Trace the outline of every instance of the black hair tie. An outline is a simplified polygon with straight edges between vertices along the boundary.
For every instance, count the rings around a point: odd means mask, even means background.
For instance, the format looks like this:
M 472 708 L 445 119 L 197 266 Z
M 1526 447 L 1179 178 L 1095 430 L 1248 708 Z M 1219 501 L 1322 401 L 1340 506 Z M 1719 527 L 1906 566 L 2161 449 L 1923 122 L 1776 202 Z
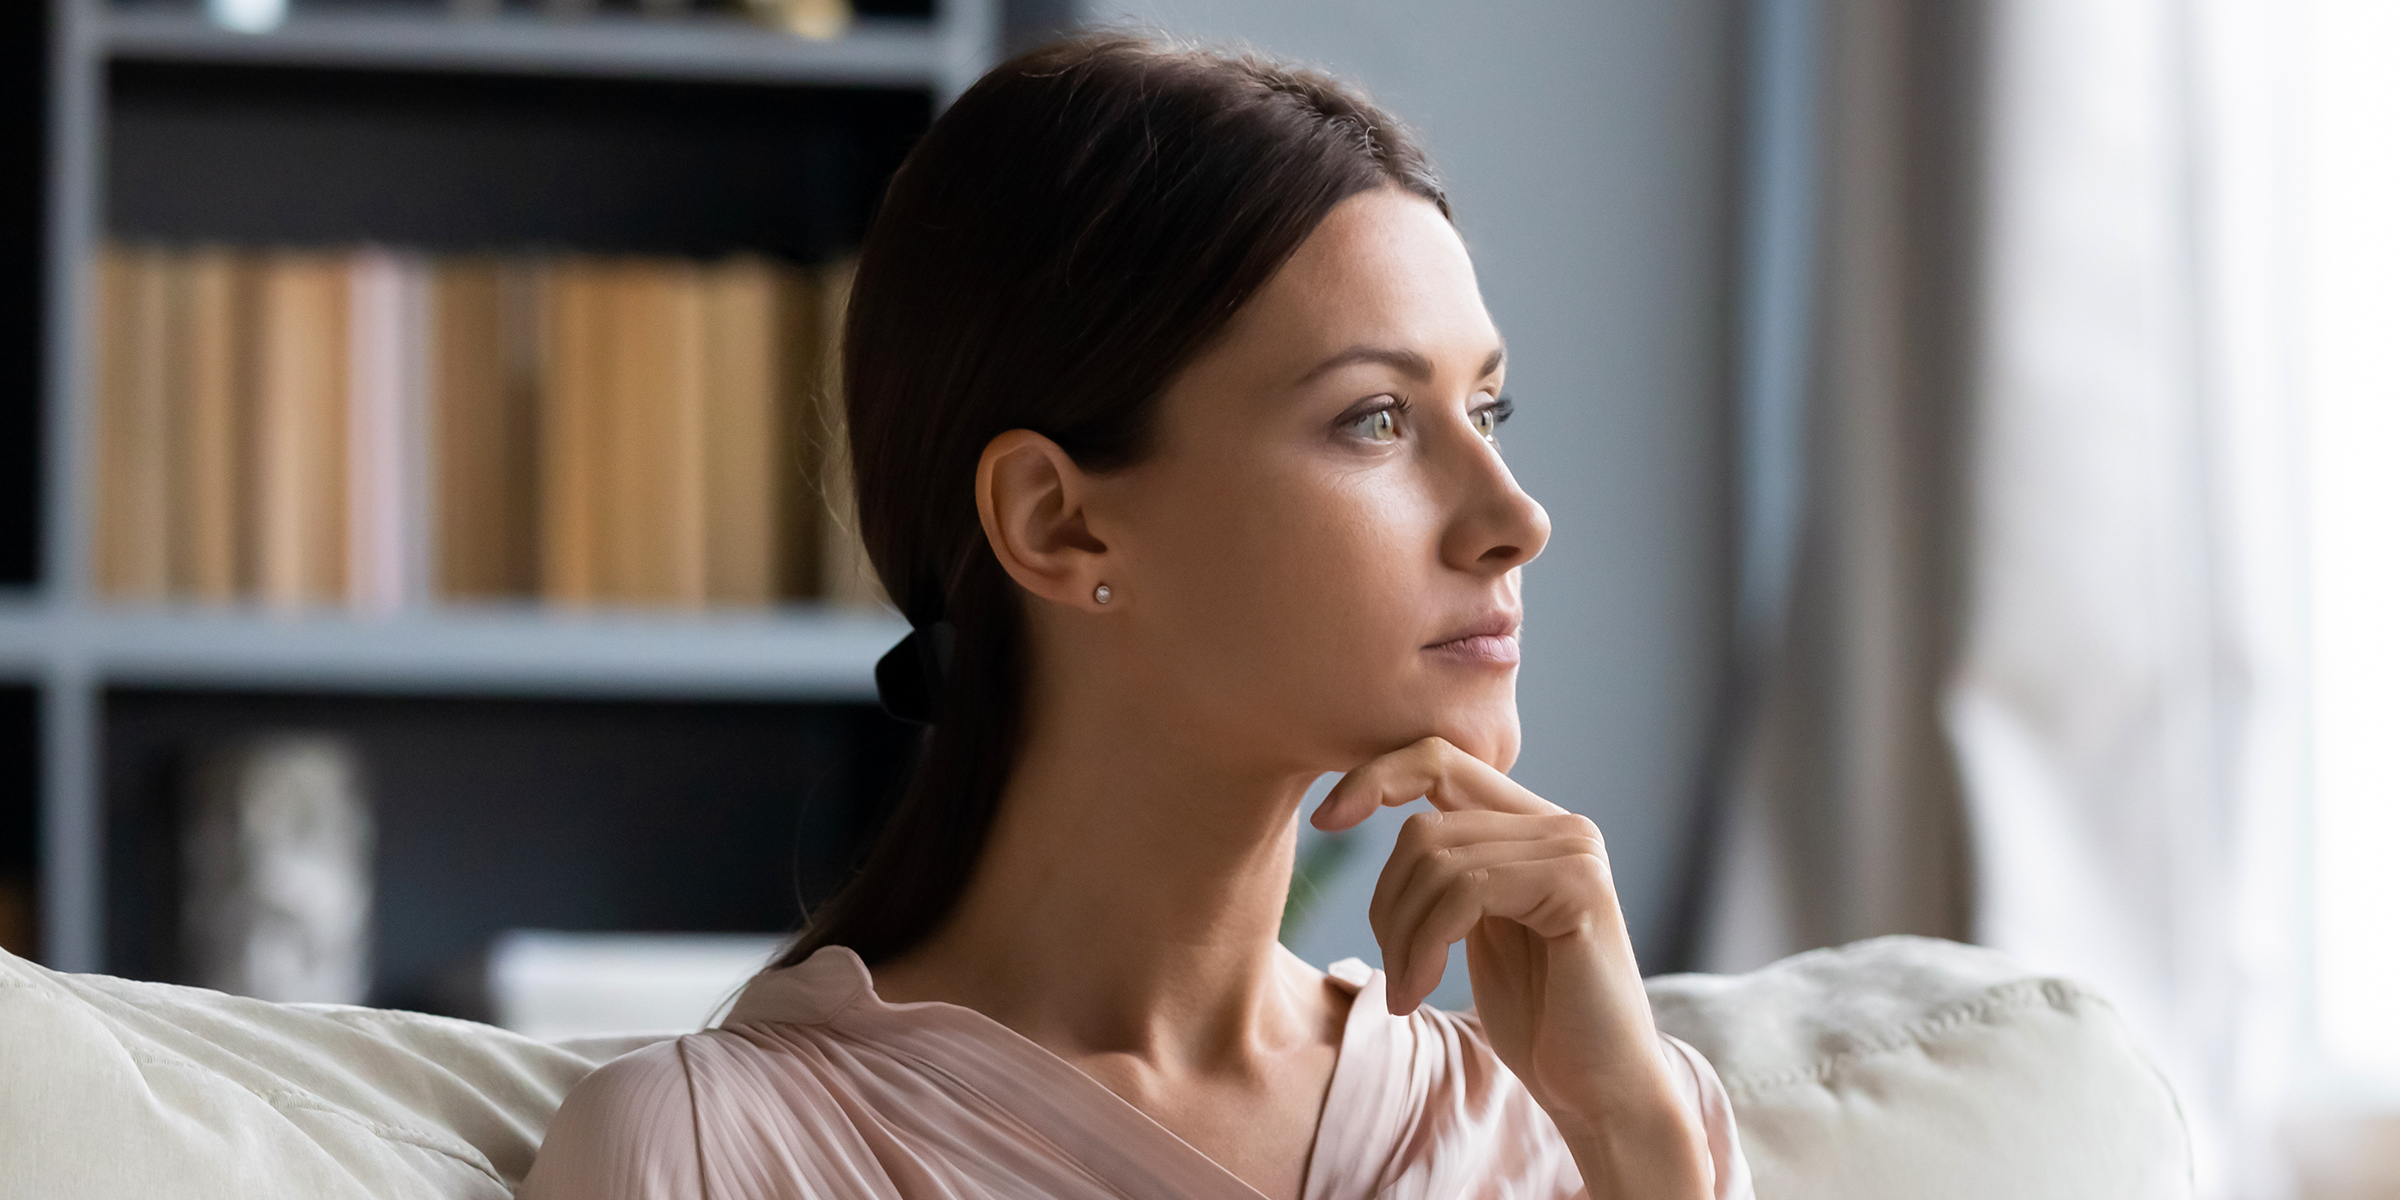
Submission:
M 955 627 L 945 619 L 915 628 L 877 661 L 875 677 L 879 701 L 885 712 L 898 719 L 924 725 L 934 725 L 936 708 L 952 663 L 956 637 Z

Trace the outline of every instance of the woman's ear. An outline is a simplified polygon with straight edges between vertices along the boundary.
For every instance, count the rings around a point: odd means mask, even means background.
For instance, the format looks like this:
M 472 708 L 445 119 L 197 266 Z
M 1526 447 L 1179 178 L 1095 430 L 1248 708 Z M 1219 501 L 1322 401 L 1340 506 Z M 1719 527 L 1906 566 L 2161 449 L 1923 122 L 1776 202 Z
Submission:
M 977 469 L 976 498 L 982 526 L 998 560 L 1020 587 L 1047 600 L 1079 609 L 1096 609 L 1093 591 L 1104 578 L 1109 548 L 1092 533 L 1085 509 L 1094 494 L 1089 478 L 1055 442 L 1031 430 L 1016 429 L 997 436 L 984 448 Z

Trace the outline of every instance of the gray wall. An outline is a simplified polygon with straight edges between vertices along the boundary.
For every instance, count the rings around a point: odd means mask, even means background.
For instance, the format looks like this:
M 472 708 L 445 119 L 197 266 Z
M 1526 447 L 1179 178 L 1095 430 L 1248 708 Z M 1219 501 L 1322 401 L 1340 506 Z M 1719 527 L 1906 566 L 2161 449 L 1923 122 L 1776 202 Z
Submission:
M 1686 816 L 1730 645 L 1730 464 L 1726 369 L 1736 0 L 1536 0 L 1467 4 L 1446 0 L 1091 0 L 1095 19 L 1133 19 L 1180 34 L 1245 41 L 1269 52 L 1321 63 L 1358 82 L 1424 134 L 1444 171 L 1492 313 L 1511 346 L 1510 391 L 1521 407 L 1503 439 L 1514 471 L 1555 520 L 1554 541 L 1528 572 L 1527 656 L 1521 691 L 1527 746 L 1516 777 L 1546 797 L 1594 817 L 1609 838 L 1620 893 L 1644 963 L 1656 970 L 1681 855 Z M 1375 959 L 1354 877 L 1330 892 L 1295 949 L 1321 962 L 1339 952 Z M 1345 875 L 1372 874 L 1383 855 L 1347 854 Z M 1441 996 L 1464 1004 L 1463 971 L 1454 971 Z

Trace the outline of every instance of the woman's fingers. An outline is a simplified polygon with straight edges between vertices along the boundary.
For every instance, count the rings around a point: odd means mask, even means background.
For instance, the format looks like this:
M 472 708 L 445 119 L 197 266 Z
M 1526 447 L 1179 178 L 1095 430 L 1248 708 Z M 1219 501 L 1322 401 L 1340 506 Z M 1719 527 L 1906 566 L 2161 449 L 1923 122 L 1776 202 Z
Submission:
M 1553 859 L 1580 852 L 1572 839 L 1555 838 L 1530 841 L 1484 843 L 1441 850 L 1409 863 L 1396 856 L 1380 881 L 1369 911 L 1370 926 L 1381 945 L 1394 1000 L 1411 992 L 1428 993 L 1438 984 L 1447 960 L 1448 940 L 1428 945 L 1423 936 L 1435 907 L 1461 892 L 1460 883 L 1495 868 Z M 1419 988 L 1419 971 L 1426 974 Z
M 1345 775 L 1311 816 L 1312 825 L 1332 832 L 1357 825 L 1382 807 L 1403 805 L 1423 796 L 1441 811 L 1479 810 L 1533 814 L 1555 813 L 1564 811 L 1514 782 L 1498 770 L 1437 737 L 1428 737 L 1369 761 Z
M 1529 842 L 1486 843 L 1443 851 L 1416 870 L 1370 915 L 1387 966 L 1387 997 L 1395 1014 L 1410 1011 L 1437 987 L 1446 965 L 1449 945 L 1467 936 L 1485 918 L 1506 919 L 1547 940 L 1594 932 L 1615 918 L 1613 885 L 1605 855 L 1596 838 L 1562 837 Z
M 1312 825 L 1330 831 L 1353 827 L 1380 810 L 1425 797 L 1437 811 L 1410 816 L 1378 881 L 1369 917 L 1385 955 L 1388 997 L 1396 1013 L 1409 1011 L 1438 985 L 1447 961 L 1447 948 L 1488 918 L 1511 919 L 1539 938 L 1558 938 L 1589 930 L 1614 913 L 1615 899 L 1603 841 L 1595 824 L 1539 797 L 1498 770 L 1436 736 L 1380 756 L 1344 775 L 1311 817 Z
M 1538 936 L 1556 938 L 1590 927 L 1599 913 L 1587 898 L 1594 883 L 1604 878 L 1605 867 L 1586 855 L 1567 855 L 1552 859 L 1506 863 L 1470 872 L 1444 890 L 1414 929 L 1393 929 L 1387 948 L 1401 945 L 1406 959 L 1387 975 L 1387 1000 L 1395 1015 L 1411 1011 L 1438 986 L 1446 963 L 1448 946 L 1470 934 L 1486 918 L 1499 918 L 1519 923 Z
M 1394 897 L 1424 873 L 1446 868 L 1454 871 L 1470 861 L 1459 856 L 1465 848 L 1490 843 L 1527 843 L 1547 840 L 1565 843 L 1589 839 L 1596 851 L 1605 852 L 1597 826 L 1580 815 L 1562 811 L 1543 815 L 1467 811 L 1451 813 L 1413 813 L 1403 824 L 1372 896 L 1369 911 L 1370 921 L 1381 919 Z M 1500 859 L 1477 858 L 1473 865 L 1487 865 Z M 1529 853 L 1519 857 L 1548 857 Z

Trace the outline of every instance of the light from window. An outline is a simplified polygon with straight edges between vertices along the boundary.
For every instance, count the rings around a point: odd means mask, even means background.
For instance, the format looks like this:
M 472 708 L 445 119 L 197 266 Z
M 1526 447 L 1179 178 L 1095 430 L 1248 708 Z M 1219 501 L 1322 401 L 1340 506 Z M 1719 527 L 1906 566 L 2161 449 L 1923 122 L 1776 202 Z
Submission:
M 2316 837 L 2317 1019 L 2319 1043 L 2331 1066 L 2348 1073 L 2400 1080 L 2400 5 L 2384 0 L 2317 0 L 2308 43 L 2305 342 L 2307 421 L 2313 793 Z

